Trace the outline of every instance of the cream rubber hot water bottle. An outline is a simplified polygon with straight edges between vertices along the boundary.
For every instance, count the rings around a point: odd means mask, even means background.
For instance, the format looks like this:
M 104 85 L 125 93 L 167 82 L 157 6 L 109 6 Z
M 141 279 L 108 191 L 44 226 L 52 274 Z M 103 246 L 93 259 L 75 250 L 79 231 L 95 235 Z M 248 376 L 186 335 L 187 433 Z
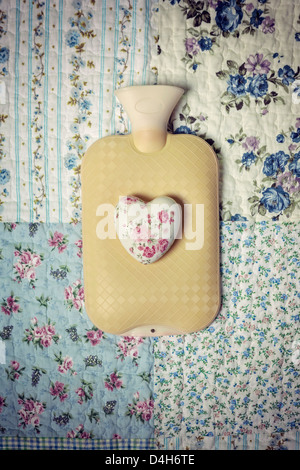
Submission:
M 216 155 L 210 146 L 202 139 L 193 135 L 167 133 L 167 123 L 173 109 L 184 92 L 176 86 L 136 86 L 120 89 L 115 93 L 127 112 L 132 125 L 132 134 L 110 136 L 98 140 L 90 146 L 84 157 L 82 167 L 82 223 L 85 305 L 88 316 L 97 327 L 105 332 L 118 335 L 155 336 L 191 333 L 207 327 L 215 317 L 220 307 L 218 168 Z

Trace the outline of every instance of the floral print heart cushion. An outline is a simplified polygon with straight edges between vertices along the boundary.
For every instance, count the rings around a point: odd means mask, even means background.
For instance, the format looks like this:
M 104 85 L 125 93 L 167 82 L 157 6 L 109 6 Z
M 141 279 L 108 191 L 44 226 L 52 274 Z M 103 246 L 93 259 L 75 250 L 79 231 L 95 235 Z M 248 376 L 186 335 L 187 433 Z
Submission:
M 173 244 L 178 234 L 181 223 L 181 209 L 174 199 L 164 196 L 158 197 L 147 203 L 135 196 L 121 197 L 115 209 L 114 219 L 117 234 L 126 251 L 138 261 L 146 265 L 155 262 L 165 255 Z

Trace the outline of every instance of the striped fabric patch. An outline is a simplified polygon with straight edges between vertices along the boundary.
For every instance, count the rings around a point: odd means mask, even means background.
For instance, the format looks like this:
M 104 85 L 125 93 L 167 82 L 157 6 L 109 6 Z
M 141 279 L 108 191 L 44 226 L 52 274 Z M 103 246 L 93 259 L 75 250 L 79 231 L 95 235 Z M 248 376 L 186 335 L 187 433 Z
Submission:
M 14 105 L 15 117 L 14 135 L 15 137 L 15 167 L 16 189 L 16 200 L 17 204 L 16 211 L 16 217 L 18 221 L 20 218 L 20 199 L 21 201 L 20 192 L 20 166 L 19 143 L 19 85 L 19 55 L 20 39 L 19 35 L 20 25 L 20 0 L 17 0 L 16 5 L 16 14 L 15 23 L 16 27 L 15 42 L 15 81 L 14 85 L 15 99 L 15 107 Z
M 154 83 L 155 77 L 150 71 L 148 55 L 151 48 L 150 13 L 151 1 L 104 0 L 100 3 L 87 0 L 64 2 L 64 0 L 26 3 L 16 0 L 11 2 L 2 2 L 0 7 L 5 23 L 0 30 L 1 47 L 9 51 L 6 67 L 7 71 L 1 74 L 1 81 L 5 83 L 8 100 L 0 106 L 0 127 L 2 151 L 5 155 L 0 164 L 2 192 L 0 196 L 0 222 L 79 222 L 81 218 L 80 167 L 85 151 L 95 140 L 109 135 L 129 132 L 130 124 L 120 104 L 114 95 L 115 88 Z
M 206 436 L 199 438 L 192 437 L 188 438 L 183 436 L 179 437 L 167 438 L 162 436 L 157 439 L 157 445 L 160 450 L 217 450 L 299 450 L 299 440 L 300 434 L 299 430 L 294 432 L 276 433 L 263 433 L 245 434 Z

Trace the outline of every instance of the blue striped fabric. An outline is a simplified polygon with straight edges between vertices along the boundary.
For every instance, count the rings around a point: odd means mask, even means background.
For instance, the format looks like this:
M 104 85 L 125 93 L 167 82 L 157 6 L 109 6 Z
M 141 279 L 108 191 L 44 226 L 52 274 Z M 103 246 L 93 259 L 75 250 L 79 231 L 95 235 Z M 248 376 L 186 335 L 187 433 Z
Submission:
M 142 79 L 142 83 L 145 84 L 146 82 L 147 74 L 148 54 L 148 43 L 147 39 L 149 34 L 150 20 L 150 5 L 149 0 L 146 0 L 145 5 L 146 10 L 145 19 L 145 34 L 144 32 L 145 42 L 144 61 L 143 75 Z
M 115 28 L 114 37 L 114 59 L 113 80 L 113 90 L 115 90 L 117 86 L 117 80 L 118 58 L 118 52 L 119 32 L 119 28 Z M 115 110 L 116 98 L 114 94 L 112 94 L 112 103 L 111 124 L 110 134 L 114 135 L 116 130 L 115 125 Z M 115 25 L 119 24 L 119 0 L 116 0 L 115 11 Z
M 131 58 L 130 75 L 130 79 L 129 84 L 131 87 L 134 83 L 134 74 L 135 70 L 134 66 L 135 62 L 135 54 L 136 34 L 137 34 L 136 27 L 136 18 L 137 0 L 134 0 L 133 4 L 132 19 L 132 33 L 131 54 Z M 128 132 L 131 133 L 131 124 L 129 120 L 128 125 Z
M 50 0 L 46 0 L 45 25 L 45 73 L 44 96 L 44 148 L 45 170 L 45 182 L 46 204 L 46 223 L 50 222 L 49 205 L 49 176 L 48 172 L 49 170 L 48 165 L 49 165 L 48 142 L 48 124 L 49 120 L 48 111 L 48 85 L 49 63 L 49 18 Z
M 167 437 L 161 436 L 157 438 L 157 448 L 167 451 L 168 450 L 226 450 L 299 450 L 299 445 L 300 431 L 291 432 L 277 433 L 268 432 L 270 433 L 241 434 L 237 434 L 209 436 L 202 436 L 201 438 L 193 436 L 188 437 L 183 435 L 175 437 Z
M 106 0 L 102 0 L 102 7 L 101 30 L 101 48 L 100 55 L 101 53 L 100 68 L 100 76 L 99 85 L 100 83 L 99 92 L 99 124 L 98 137 L 101 138 L 103 137 L 103 99 L 104 91 L 103 89 L 104 85 L 103 80 L 104 82 L 104 74 L 105 52 L 105 43 L 106 21 Z
M 16 221 L 19 222 L 20 220 L 20 206 L 21 202 L 20 187 L 20 165 L 19 142 L 19 79 L 19 58 L 20 36 L 20 0 L 16 0 L 16 19 L 15 48 L 15 84 L 14 88 L 15 98 L 15 110 L 14 108 L 15 116 L 15 124 L 14 128 L 15 136 L 15 155 L 16 177 L 16 190 L 17 208 Z
M 258 450 L 259 448 L 259 435 L 257 432 L 255 435 L 255 450 Z
M 132 31 L 131 35 L 132 35 L 131 50 L 131 54 L 130 75 L 130 86 L 133 85 L 134 81 L 134 74 L 135 68 L 134 70 L 135 58 L 135 54 L 136 34 L 136 18 L 137 0 L 133 0 L 132 21 Z
M 59 0 L 59 26 L 58 49 L 58 70 L 57 93 L 57 166 L 58 196 L 59 218 L 59 222 L 63 222 L 62 211 L 62 179 L 61 175 L 62 171 L 61 165 L 62 155 L 62 148 L 61 121 L 61 102 L 62 98 L 61 94 L 62 78 L 62 43 L 63 29 L 62 25 L 63 19 L 63 0 Z
M 27 91 L 28 95 L 28 170 L 29 192 L 29 206 L 30 210 L 29 217 L 30 222 L 34 221 L 33 220 L 33 171 L 32 140 L 32 103 L 31 99 L 32 93 L 32 50 L 33 46 L 32 41 L 32 15 L 33 5 L 31 1 L 29 5 L 28 22 L 28 87 Z
M 244 434 L 243 437 L 243 448 L 244 450 L 247 449 L 247 434 Z
M 55 223 L 66 222 L 78 223 L 81 217 L 80 170 L 81 161 L 86 149 L 94 141 L 105 136 L 132 131 L 125 113 L 114 95 L 115 88 L 151 83 L 154 78 L 149 67 L 152 35 L 150 25 L 151 1 L 125 0 L 103 1 L 97 4 L 88 0 L 66 2 L 59 0 L 52 5 L 51 1 L 25 3 L 18 0 L 13 2 L 2 2 L 0 7 L 2 18 L 8 18 L 9 35 L 4 32 L 0 38 L 2 49 L 9 51 L 7 72 L 3 72 L 3 80 L 7 88 L 8 103 L 2 108 L 3 115 L 8 115 L 6 124 L 10 134 L 3 140 L 7 149 L 7 159 L 0 164 L 6 179 L 4 189 L 5 199 L 1 200 L 2 220 L 12 222 L 18 221 Z M 15 144 L 11 147 L 7 146 L 9 141 Z M 10 188 L 10 179 L 14 187 Z

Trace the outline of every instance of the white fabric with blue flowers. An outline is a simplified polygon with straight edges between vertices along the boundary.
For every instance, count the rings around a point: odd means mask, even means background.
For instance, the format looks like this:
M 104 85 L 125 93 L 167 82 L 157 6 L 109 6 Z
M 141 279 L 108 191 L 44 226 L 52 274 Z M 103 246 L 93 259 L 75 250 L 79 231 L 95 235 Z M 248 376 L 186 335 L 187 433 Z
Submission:
M 189 0 L 159 0 L 152 21 L 155 34 L 159 39 L 158 54 L 152 55 L 152 68 L 156 71 L 159 84 L 173 83 L 182 86 L 186 92 L 173 115 L 172 128 L 175 133 L 193 133 L 204 138 L 213 145 L 218 154 L 221 171 L 221 211 L 223 220 L 260 220 L 265 218 L 275 220 L 299 220 L 300 198 L 300 71 L 300 5 L 298 1 L 276 0 L 228 0 L 224 1 L 210 0 L 199 1 Z

